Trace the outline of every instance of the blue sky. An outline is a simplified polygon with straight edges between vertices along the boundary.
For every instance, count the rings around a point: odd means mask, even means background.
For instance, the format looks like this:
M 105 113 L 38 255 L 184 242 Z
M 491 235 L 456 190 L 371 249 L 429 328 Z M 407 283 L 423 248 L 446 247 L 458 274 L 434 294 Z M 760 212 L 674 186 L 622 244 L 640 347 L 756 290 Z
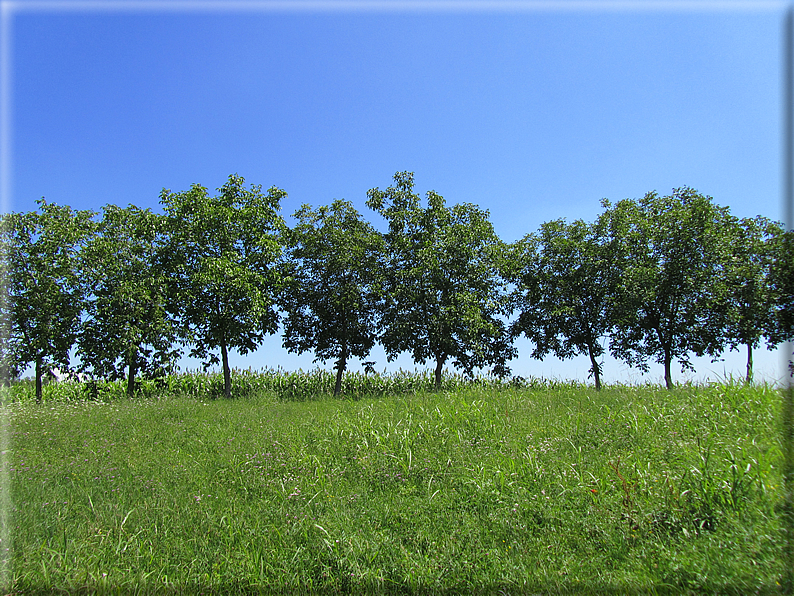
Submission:
M 473 3 L 362 4 L 363 8 L 322 2 L 290 8 L 270 3 L 244 3 L 232 10 L 216 4 L 145 3 L 145 9 L 131 10 L 132 3 L 61 2 L 4 2 L 5 118 L 4 205 L 15 211 L 33 210 L 39 197 L 77 208 L 98 210 L 106 203 L 159 209 L 160 190 L 187 190 L 193 182 L 215 190 L 234 172 L 250 183 L 284 188 L 290 196 L 282 203 L 285 218 L 305 202 L 317 206 L 339 198 L 351 200 L 365 217 L 381 228 L 380 217 L 365 207 L 367 189 L 390 186 L 395 171 L 413 170 L 419 193 L 434 189 L 451 203 L 470 202 L 489 209 L 497 233 L 506 241 L 516 240 L 554 218 L 593 220 L 601 210 L 600 199 L 639 198 L 652 189 L 667 195 L 674 187 L 692 186 L 740 216 L 782 217 L 782 31 L 785 3 L 641 3 L 576 5 L 518 2 L 486 10 Z M 520 342 L 514 373 L 552 378 L 586 378 L 587 359 L 531 361 L 527 342 Z M 313 355 L 288 355 L 274 335 L 256 354 L 232 359 L 235 366 L 312 368 Z M 744 353 L 733 353 L 722 364 L 699 361 L 697 378 L 743 375 Z M 646 377 L 607 357 L 606 381 L 660 380 L 658 366 Z M 757 372 L 771 378 L 780 372 L 779 354 L 757 354 Z M 407 354 L 391 365 L 376 351 L 377 369 L 415 368 Z

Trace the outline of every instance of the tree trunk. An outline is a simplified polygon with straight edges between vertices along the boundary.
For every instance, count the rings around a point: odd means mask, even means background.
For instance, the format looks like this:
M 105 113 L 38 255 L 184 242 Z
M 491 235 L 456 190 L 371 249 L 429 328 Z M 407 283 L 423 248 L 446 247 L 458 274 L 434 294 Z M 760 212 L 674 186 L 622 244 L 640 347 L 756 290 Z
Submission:
M 752 347 L 749 342 L 747 345 L 747 357 L 746 380 L 746 384 L 751 384 L 753 380 L 753 352 Z
M 135 379 L 138 367 L 138 361 L 137 356 L 138 352 L 137 347 L 132 347 L 129 352 L 128 374 L 127 379 L 127 396 L 131 398 L 134 394 L 135 386 Z
M 441 386 L 441 381 L 443 366 L 446 360 L 446 355 L 437 355 L 436 362 L 436 366 L 434 376 L 434 387 L 436 391 L 440 390 Z
M 336 377 L 334 391 L 334 396 L 340 395 L 341 391 L 342 381 L 344 372 L 346 368 L 346 357 L 342 355 L 336 364 Z
M 658 340 L 663 352 L 664 375 L 666 387 L 670 391 L 673 387 L 672 377 L 671 373 L 672 353 L 671 344 L 672 340 L 666 342 L 666 334 L 663 333 L 661 323 L 657 320 L 653 328 L 656 332 Z
M 35 364 L 35 382 L 36 402 L 41 404 L 42 400 L 42 372 L 43 364 L 41 356 L 37 356 Z
M 599 392 L 601 388 L 600 371 L 600 367 L 596 360 L 594 353 L 593 345 L 588 345 L 588 351 L 591 363 L 591 371 L 593 372 L 595 384 L 595 389 Z
M 348 355 L 347 336 L 347 322 L 345 318 L 343 322 L 343 329 L 341 351 L 340 357 L 336 364 L 336 368 L 337 372 L 334 390 L 334 396 L 338 396 L 341 392 L 342 381 L 344 372 L 346 368 L 346 363 Z
M 671 371 L 672 356 L 669 349 L 664 349 L 664 372 L 666 388 L 669 390 L 673 389 L 673 384 L 672 380 Z
M 222 363 L 224 379 L 224 397 L 228 399 L 231 397 L 231 384 L 229 363 L 227 346 L 225 340 L 221 340 L 221 345 Z

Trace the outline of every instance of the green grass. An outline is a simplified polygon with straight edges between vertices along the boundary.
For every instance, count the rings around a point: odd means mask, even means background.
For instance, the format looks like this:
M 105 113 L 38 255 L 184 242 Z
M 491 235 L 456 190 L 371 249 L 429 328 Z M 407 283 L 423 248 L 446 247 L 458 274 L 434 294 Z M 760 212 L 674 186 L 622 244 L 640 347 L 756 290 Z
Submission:
M 584 386 L 536 383 L 530 387 L 453 385 L 443 392 L 427 392 L 416 378 L 413 390 L 356 399 L 333 399 L 318 391 L 302 391 L 303 402 L 271 389 L 237 400 L 211 399 L 204 393 L 170 388 L 159 398 L 74 401 L 53 398 L 40 404 L 19 397 L 4 406 L 10 415 L 11 555 L 8 592 L 30 594 L 56 589 L 70 593 L 481 593 L 506 594 L 537 593 L 776 593 L 782 575 L 780 509 L 783 499 L 778 417 L 782 397 L 773 387 L 740 385 L 686 386 L 671 392 L 655 387 L 609 387 L 599 393 Z

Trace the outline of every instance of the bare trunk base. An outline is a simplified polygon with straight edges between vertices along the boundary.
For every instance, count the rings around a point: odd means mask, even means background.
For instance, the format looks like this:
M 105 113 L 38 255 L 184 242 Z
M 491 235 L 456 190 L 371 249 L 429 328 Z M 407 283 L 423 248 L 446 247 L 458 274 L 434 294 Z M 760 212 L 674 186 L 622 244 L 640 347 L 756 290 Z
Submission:
M 669 390 L 673 389 L 673 385 L 671 371 L 671 362 L 672 358 L 666 355 L 664 362 L 664 371 L 666 388 Z
M 446 356 L 437 357 L 435 370 L 434 375 L 434 386 L 435 390 L 439 391 L 441 387 L 442 373 L 444 364 L 446 360 Z
M 131 398 L 134 396 L 135 386 L 135 379 L 137 372 L 137 350 L 131 350 L 129 358 L 127 382 L 127 396 Z
M 41 404 L 42 398 L 42 385 L 43 363 L 40 357 L 36 359 L 35 368 L 35 384 L 36 402 Z
M 751 344 L 747 344 L 747 357 L 746 378 L 745 380 L 747 384 L 751 384 L 753 380 L 753 352 Z
M 225 342 L 221 344 L 222 361 L 224 380 L 224 397 L 228 399 L 231 397 L 231 384 L 228 351 Z
M 588 350 L 591 363 L 591 370 L 594 376 L 595 388 L 598 392 L 601 389 L 600 368 L 595 356 L 592 347 L 588 347 Z
M 337 369 L 334 391 L 334 396 L 337 396 L 341 394 L 341 391 L 343 376 L 346 369 L 346 359 L 340 359 L 336 365 L 336 371 Z

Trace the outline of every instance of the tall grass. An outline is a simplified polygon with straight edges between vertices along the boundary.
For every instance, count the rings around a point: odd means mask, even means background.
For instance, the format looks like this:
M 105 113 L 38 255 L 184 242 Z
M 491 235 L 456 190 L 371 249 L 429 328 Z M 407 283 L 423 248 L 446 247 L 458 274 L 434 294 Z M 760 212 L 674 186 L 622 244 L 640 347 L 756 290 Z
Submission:
M 162 394 L 160 399 L 97 401 L 19 400 L 7 406 L 11 418 L 12 560 L 8 590 L 26 594 L 51 590 L 90 593 L 499 593 L 775 593 L 783 570 L 780 562 L 781 450 L 776 420 L 781 394 L 772 388 L 737 385 L 689 386 L 672 391 L 651 387 L 612 387 L 601 391 L 550 383 L 532 388 L 462 386 L 430 393 L 416 380 L 399 395 L 340 400 L 322 397 L 319 389 L 290 395 L 289 384 L 238 400 L 213 399 L 216 387 Z M 249 375 L 263 384 L 266 375 Z

